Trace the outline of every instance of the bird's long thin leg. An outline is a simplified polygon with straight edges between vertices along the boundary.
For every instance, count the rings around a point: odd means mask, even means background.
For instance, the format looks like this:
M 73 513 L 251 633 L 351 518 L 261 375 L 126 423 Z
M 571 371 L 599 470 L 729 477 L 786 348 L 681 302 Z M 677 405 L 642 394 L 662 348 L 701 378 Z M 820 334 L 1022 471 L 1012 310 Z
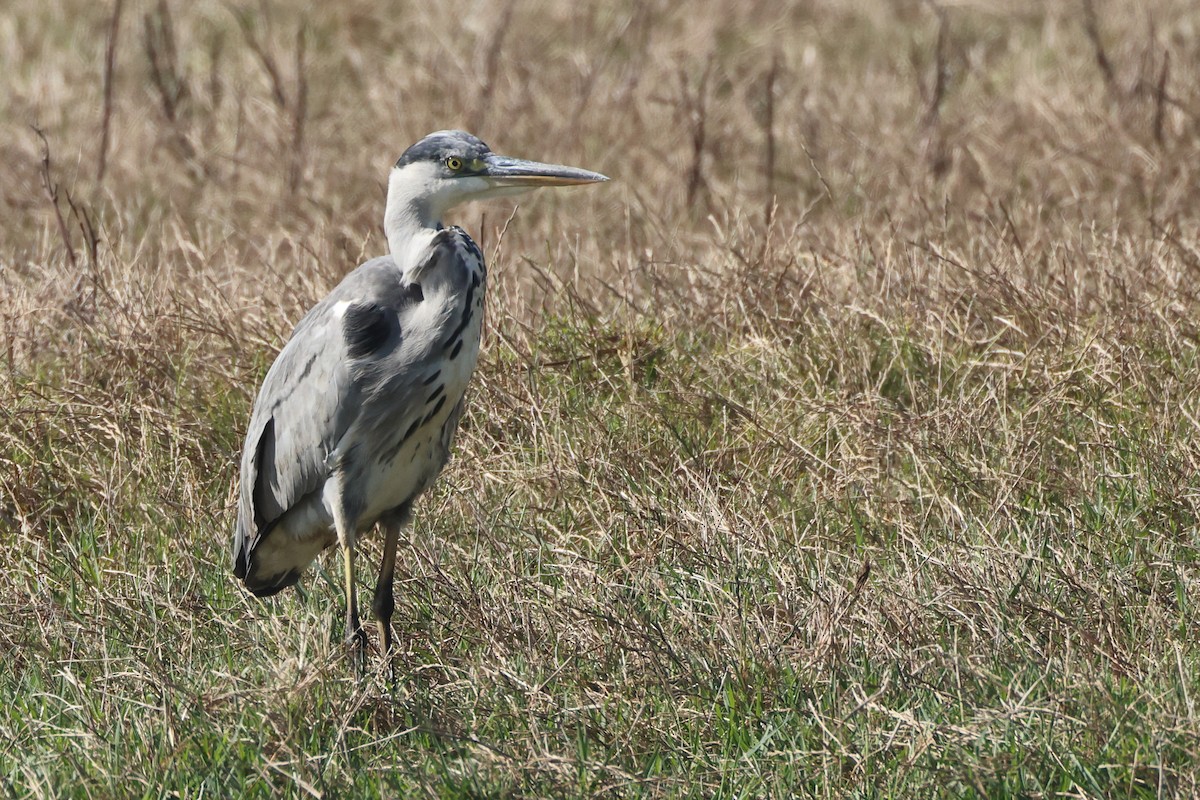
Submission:
M 346 620 L 346 642 L 350 649 L 351 659 L 355 662 L 360 673 L 365 673 L 367 653 L 367 635 L 361 624 L 357 603 L 355 586 L 354 545 L 353 540 L 348 544 L 342 545 L 345 562 Z
M 397 545 L 400 532 L 409 519 L 411 506 L 409 501 L 382 519 L 380 523 L 385 533 L 383 555 L 372 604 L 372 611 L 376 618 L 382 645 L 381 649 L 386 657 L 391 655 L 393 646 L 391 619 L 395 607 L 393 590 Z
M 340 502 L 334 502 L 334 523 L 344 559 L 344 571 L 346 602 L 346 641 L 349 648 L 351 660 L 356 663 L 360 675 L 365 674 L 367 650 L 367 636 L 361 625 L 356 596 L 355 581 L 354 553 L 356 533 L 346 518 L 346 514 Z
M 379 632 L 382 652 L 386 658 L 392 654 L 393 640 L 391 621 L 395 606 L 393 590 L 394 575 L 397 547 L 401 524 L 393 520 L 382 525 L 385 534 L 383 555 L 372 604 L 372 611 L 376 619 Z

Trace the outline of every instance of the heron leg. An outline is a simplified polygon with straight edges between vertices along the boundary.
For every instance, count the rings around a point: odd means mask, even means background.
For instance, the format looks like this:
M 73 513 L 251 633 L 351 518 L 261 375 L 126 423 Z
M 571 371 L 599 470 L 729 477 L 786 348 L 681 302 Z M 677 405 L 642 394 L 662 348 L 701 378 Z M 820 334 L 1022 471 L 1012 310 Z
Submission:
M 372 604 L 372 610 L 377 622 L 383 653 L 387 656 L 391 655 L 393 647 L 393 638 L 391 620 L 395 606 L 393 588 L 397 546 L 400 532 L 410 515 L 411 502 L 403 504 L 380 521 L 385 534 L 383 555 Z
M 349 648 L 351 661 L 355 663 L 360 675 L 365 674 L 367 650 L 367 636 L 361 624 L 356 596 L 354 554 L 356 534 L 348 522 L 345 510 L 338 501 L 334 506 L 334 523 L 344 559 L 344 571 L 346 602 L 346 642 Z
M 355 585 L 354 548 L 352 540 L 349 545 L 342 544 L 345 561 L 346 621 L 346 642 L 350 649 L 351 660 L 355 662 L 360 674 L 365 673 L 367 652 L 367 635 L 361 624 L 358 608 Z
M 380 571 L 373 598 L 372 611 L 375 616 L 379 633 L 382 653 L 386 656 L 390 656 L 393 644 L 391 621 L 395 606 L 393 592 L 394 570 L 397 544 L 399 533 L 399 525 L 384 525 L 384 550 Z

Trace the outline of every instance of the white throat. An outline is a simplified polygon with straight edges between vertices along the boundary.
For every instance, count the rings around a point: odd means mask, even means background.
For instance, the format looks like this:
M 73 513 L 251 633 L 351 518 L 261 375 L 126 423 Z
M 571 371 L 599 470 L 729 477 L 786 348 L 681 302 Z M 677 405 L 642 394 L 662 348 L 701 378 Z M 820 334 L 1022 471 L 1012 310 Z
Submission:
M 405 274 L 417 265 L 413 262 L 440 225 L 440 219 L 447 207 L 437 202 L 443 193 L 438 191 L 439 184 L 444 182 L 433 163 L 414 163 L 400 169 L 392 169 L 390 173 L 384 222 L 384 228 L 392 257 Z

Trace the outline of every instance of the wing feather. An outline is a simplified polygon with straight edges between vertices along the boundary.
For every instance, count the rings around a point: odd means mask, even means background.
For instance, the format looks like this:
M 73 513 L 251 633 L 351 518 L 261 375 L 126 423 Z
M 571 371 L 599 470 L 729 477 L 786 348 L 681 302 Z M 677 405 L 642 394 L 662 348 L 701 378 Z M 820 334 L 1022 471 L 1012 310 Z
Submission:
M 346 362 L 346 349 L 339 327 L 333 294 L 313 308 L 298 325 L 265 377 L 252 412 L 242 459 L 238 525 L 235 537 L 235 570 L 247 570 L 249 554 L 277 520 L 304 497 L 322 487 L 326 478 L 325 458 L 348 427 L 355 391 Z

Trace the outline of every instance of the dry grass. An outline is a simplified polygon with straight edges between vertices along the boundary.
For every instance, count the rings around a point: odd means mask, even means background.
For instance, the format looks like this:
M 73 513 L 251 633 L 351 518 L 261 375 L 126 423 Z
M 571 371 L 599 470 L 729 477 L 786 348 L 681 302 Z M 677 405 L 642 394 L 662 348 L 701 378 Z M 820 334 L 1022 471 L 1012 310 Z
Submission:
M 339 3 L 17 0 L 0 13 L 0 538 L 2 790 L 15 797 L 115 796 L 1190 797 L 1200 791 L 1199 375 L 1196 320 L 1200 307 L 1200 24 L 1190 1 L 791 3 L 544 2 L 411 4 L 398 14 L 363 0 Z M 455 462 L 423 505 L 400 560 L 401 683 L 356 682 L 341 657 L 336 571 L 316 570 L 301 593 L 260 604 L 234 585 L 227 552 L 241 435 L 254 389 L 293 321 L 356 263 L 385 249 L 380 229 L 385 171 L 401 149 L 429 129 L 469 126 L 501 152 L 588 166 L 618 179 L 609 186 L 469 209 L 457 215 L 489 252 L 494 276 L 486 349 Z

